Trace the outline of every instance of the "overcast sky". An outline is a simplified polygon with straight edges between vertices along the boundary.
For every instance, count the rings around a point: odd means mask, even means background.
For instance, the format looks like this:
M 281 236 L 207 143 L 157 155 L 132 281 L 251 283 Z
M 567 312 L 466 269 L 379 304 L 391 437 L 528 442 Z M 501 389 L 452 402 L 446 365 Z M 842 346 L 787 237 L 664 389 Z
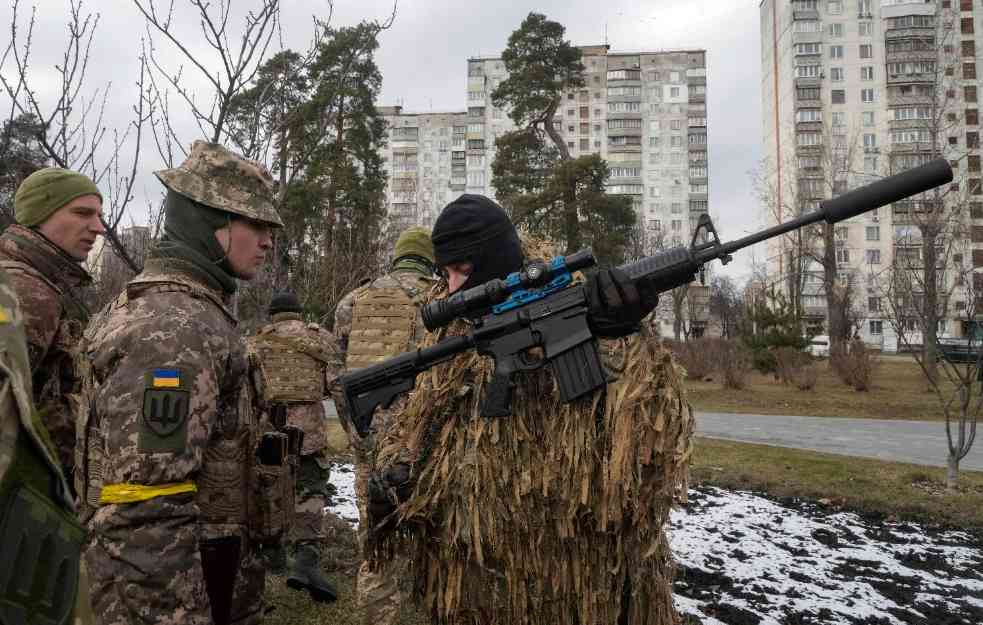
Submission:
M 707 49 L 708 123 L 710 157 L 710 206 L 723 240 L 735 239 L 760 226 L 760 210 L 752 192 L 749 173 L 761 160 L 759 27 L 758 0 L 546 0 L 537 1 L 399 0 L 395 24 L 381 35 L 377 61 L 384 79 L 379 105 L 402 104 L 407 111 L 465 110 L 467 57 L 500 54 L 512 32 L 532 9 L 566 26 L 567 39 L 579 45 L 603 43 L 606 31 L 612 52 L 688 48 Z M 107 114 L 109 126 L 123 128 L 132 115 L 141 36 L 146 37 L 142 16 L 129 0 L 88 0 L 82 10 L 101 13 L 87 81 L 89 90 L 112 83 Z M 52 69 L 65 43 L 69 0 L 37 0 L 38 20 L 34 37 L 32 86 L 50 107 L 58 76 Z M 312 36 L 311 14 L 327 17 L 328 3 L 321 0 L 283 0 L 283 39 L 285 47 L 304 50 Z M 385 19 L 393 9 L 388 0 L 336 0 L 332 25 L 352 25 L 363 19 Z M 151 145 L 146 145 L 141 160 L 132 219 L 138 223 L 145 221 L 145 205 L 156 198 L 160 187 L 150 173 L 162 165 Z M 180 10 L 176 24 L 187 41 L 197 28 L 185 0 L 173 0 Z M 7 1 L 0 8 L 1 45 L 10 40 L 11 7 Z M 186 119 L 178 125 L 182 140 L 189 145 L 201 133 Z M 730 275 L 745 275 L 752 255 L 739 253 Z M 171 48 L 158 35 L 155 42 L 166 64 Z M 244 10 L 259 2 L 234 0 L 235 10 Z M 10 101 L 0 95 L 0 113 L 6 117 Z M 189 72 L 184 83 L 194 89 L 198 79 Z M 21 0 L 22 26 L 31 3 Z M 168 68 L 175 71 L 182 59 L 174 54 Z M 12 69 L 9 59 L 2 70 L 7 77 Z

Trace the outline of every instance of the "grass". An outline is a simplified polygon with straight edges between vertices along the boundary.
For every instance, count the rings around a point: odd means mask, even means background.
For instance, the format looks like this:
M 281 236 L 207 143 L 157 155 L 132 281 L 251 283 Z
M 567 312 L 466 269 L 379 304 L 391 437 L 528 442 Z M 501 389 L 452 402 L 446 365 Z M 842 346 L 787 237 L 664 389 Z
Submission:
M 917 363 L 909 357 L 882 358 L 875 373 L 873 389 L 868 392 L 858 392 L 845 385 L 829 370 L 828 361 L 818 361 L 819 375 L 816 387 L 810 391 L 799 391 L 795 387 L 782 385 L 771 375 L 763 375 L 756 372 L 750 376 L 750 383 L 745 390 L 724 389 L 716 378 L 712 381 L 687 380 L 686 384 L 690 401 L 697 411 L 763 414 L 939 421 L 945 419 L 937 395 L 930 390 Z
M 853 510 L 869 516 L 969 529 L 983 535 L 983 472 L 961 472 L 959 493 L 951 494 L 944 491 L 944 469 L 767 446 L 697 438 L 691 467 L 692 483 L 763 492 L 775 498 L 806 498 L 833 508 Z M 316 604 L 304 593 L 287 588 L 282 577 L 269 576 L 267 582 L 267 602 L 276 608 L 263 621 L 268 625 L 317 625 L 323 623 L 338 625 L 361 625 L 364 613 L 355 606 L 355 571 L 350 564 L 356 560 L 354 535 L 346 535 L 337 540 L 325 562 L 329 577 L 338 590 L 339 600 L 331 604 Z M 340 461 L 350 461 L 346 435 L 336 421 L 328 425 L 328 441 L 333 456 Z M 430 621 L 407 601 L 401 608 L 398 625 L 422 625 Z M 901 369 L 893 370 L 887 362 L 886 369 L 897 374 Z
M 959 492 L 951 494 L 944 491 L 945 469 L 761 445 L 697 438 L 691 468 L 692 484 L 709 484 L 727 488 L 760 491 L 777 498 L 791 497 L 806 498 L 866 515 L 975 530 L 983 535 L 983 472 L 961 471 Z

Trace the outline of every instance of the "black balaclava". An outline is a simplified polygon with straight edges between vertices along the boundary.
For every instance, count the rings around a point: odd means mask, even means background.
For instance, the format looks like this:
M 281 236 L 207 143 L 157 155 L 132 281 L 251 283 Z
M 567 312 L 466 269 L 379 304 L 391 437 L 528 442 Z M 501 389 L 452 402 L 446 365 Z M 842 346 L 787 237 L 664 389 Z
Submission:
M 434 248 L 437 267 L 443 268 L 452 263 L 471 262 L 474 269 L 460 290 L 469 289 L 496 278 L 503 279 L 509 274 L 522 268 L 523 258 L 520 242 L 514 226 L 503 209 L 489 198 L 480 195 L 464 194 L 446 206 L 437 219 L 431 236 Z
M 279 313 L 289 312 L 287 313 L 302 313 L 303 309 L 297 297 L 293 292 L 288 291 L 284 291 L 276 294 L 272 299 L 269 308 L 269 313 L 271 316 Z
M 164 234 L 150 257 L 179 260 L 194 267 L 196 274 L 210 286 L 229 294 L 235 293 L 236 288 L 235 276 L 228 262 L 227 252 L 215 238 L 215 231 L 230 224 L 233 217 L 230 213 L 209 207 L 169 189 L 165 202 Z

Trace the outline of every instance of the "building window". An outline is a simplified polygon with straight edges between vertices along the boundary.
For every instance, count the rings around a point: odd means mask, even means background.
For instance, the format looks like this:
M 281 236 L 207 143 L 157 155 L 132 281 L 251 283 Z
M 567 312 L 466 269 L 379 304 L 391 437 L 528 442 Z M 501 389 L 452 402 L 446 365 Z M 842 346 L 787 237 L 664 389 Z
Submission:
M 845 248 L 838 248 L 836 251 L 836 263 L 850 263 L 849 254 L 849 250 Z
M 876 134 L 870 133 L 864 133 L 863 136 L 863 143 L 865 148 L 872 148 L 876 147 Z
M 873 57 L 872 48 L 873 48 L 872 44 L 859 44 L 859 58 L 864 59 L 870 59 Z
M 872 36 L 872 22 L 860 22 L 858 25 L 859 36 Z
M 872 13 L 871 8 L 872 0 L 858 0 L 858 17 L 871 17 Z M 869 25 L 869 22 L 864 22 L 860 23 Z
M 822 120 L 821 109 L 802 109 L 796 112 L 796 122 L 821 122 Z
M 835 89 L 831 91 L 831 102 L 834 104 L 845 104 L 845 90 L 839 89 Z
M 875 90 L 872 88 L 867 88 L 865 89 L 861 89 L 861 103 L 875 103 Z
M 676 98 L 680 96 L 680 88 L 678 87 L 670 87 L 670 97 L 672 98 Z
M 844 79 L 844 71 L 842 67 L 830 67 L 830 78 L 831 82 L 842 82 Z
M 974 34 L 974 22 L 972 17 L 968 18 L 961 18 L 960 23 L 960 29 L 962 34 Z
M 817 55 L 821 54 L 821 43 L 800 43 L 795 45 L 795 55 Z
M 843 0 L 828 0 L 827 11 L 830 14 L 841 14 L 843 11 Z
M 843 45 L 831 45 L 830 48 L 830 59 L 843 59 Z
M 869 320 L 869 333 L 875 336 L 882 335 L 883 331 L 883 321 L 879 320 Z
M 966 125 L 979 125 L 978 113 L 978 109 L 966 109 L 965 112 Z
M 874 111 L 863 111 L 862 114 L 862 124 L 866 127 L 870 127 L 874 126 Z
M 880 231 L 879 226 L 866 226 L 865 231 L 866 241 L 880 241 Z
M 817 146 L 822 144 L 822 134 L 818 132 L 801 132 L 796 135 L 797 146 Z
M 821 32 L 822 28 L 821 22 L 817 20 L 795 20 L 793 23 L 793 31 L 797 33 L 817 33 Z
M 878 249 L 867 249 L 866 252 L 866 260 L 867 264 L 872 265 L 879 265 L 881 261 L 880 250 Z
M 963 79 L 975 79 L 976 77 L 975 63 L 963 63 Z
M 870 81 L 874 80 L 874 66 L 861 66 L 861 80 L 866 81 Z
M 844 32 L 844 23 L 829 23 L 829 33 L 831 37 L 842 37 Z
M 975 48 L 975 44 L 974 40 L 965 40 L 961 42 L 962 48 L 962 57 L 976 57 Z

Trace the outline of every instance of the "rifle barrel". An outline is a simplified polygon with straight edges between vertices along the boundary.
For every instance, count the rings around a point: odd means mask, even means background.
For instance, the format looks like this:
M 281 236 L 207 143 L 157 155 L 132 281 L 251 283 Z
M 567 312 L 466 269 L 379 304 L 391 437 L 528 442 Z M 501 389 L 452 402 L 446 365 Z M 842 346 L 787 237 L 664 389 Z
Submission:
M 835 198 L 823 201 L 818 210 L 734 241 L 701 251 L 694 255 L 697 262 L 701 264 L 757 243 L 820 221 L 831 224 L 929 190 L 953 180 L 953 172 L 947 160 L 937 159 L 920 166 L 888 177 L 856 189 Z

